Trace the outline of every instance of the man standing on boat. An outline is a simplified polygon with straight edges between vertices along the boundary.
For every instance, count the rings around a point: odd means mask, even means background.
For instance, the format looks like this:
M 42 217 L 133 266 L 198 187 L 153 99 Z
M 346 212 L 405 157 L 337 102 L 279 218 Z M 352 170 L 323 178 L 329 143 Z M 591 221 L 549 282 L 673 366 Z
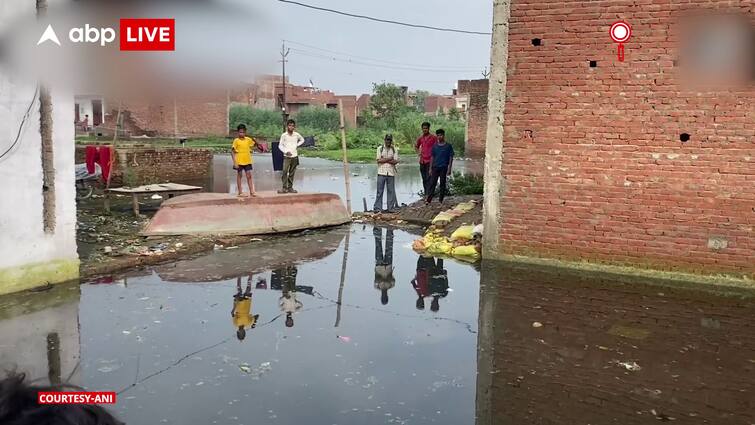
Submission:
M 281 135 L 279 143 L 279 149 L 284 155 L 284 160 L 282 176 L 282 189 L 277 193 L 298 193 L 293 188 L 293 183 L 296 169 L 299 163 L 297 148 L 305 143 L 304 139 L 295 129 L 296 125 L 293 119 L 287 120 L 287 131 Z

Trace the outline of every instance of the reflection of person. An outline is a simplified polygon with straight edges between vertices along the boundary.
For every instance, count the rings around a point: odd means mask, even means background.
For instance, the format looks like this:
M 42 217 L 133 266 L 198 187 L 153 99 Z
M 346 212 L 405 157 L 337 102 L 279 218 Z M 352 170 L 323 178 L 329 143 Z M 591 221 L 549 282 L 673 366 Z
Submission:
M 422 135 L 417 140 L 415 144 L 415 150 L 419 157 L 420 171 L 422 177 L 424 193 L 426 197 L 428 193 L 428 185 L 430 178 L 430 166 L 433 147 L 437 141 L 437 137 L 430 133 L 430 122 L 423 122 L 421 126 L 422 130 Z
M 386 211 L 391 212 L 398 208 L 398 203 L 395 190 L 395 177 L 397 173 L 397 169 L 396 165 L 399 161 L 398 152 L 397 148 L 393 146 L 393 136 L 390 134 L 386 134 L 383 145 L 377 148 L 376 157 L 378 166 L 377 175 L 377 191 L 375 203 L 373 207 L 374 212 L 379 212 L 382 208 L 384 191 L 387 185 L 387 192 Z
M 290 119 L 287 122 L 287 131 L 281 135 L 279 142 L 279 149 L 284 155 L 284 160 L 282 178 L 282 189 L 277 193 L 298 193 L 293 188 L 294 175 L 299 162 L 297 148 L 304 144 L 304 139 L 295 129 L 296 125 L 294 120 Z
M 431 307 L 431 311 L 435 312 L 439 311 L 439 298 L 445 298 L 448 294 L 449 286 L 447 272 L 444 268 L 444 261 L 442 258 L 438 258 L 436 263 L 430 271 L 430 282 L 429 289 L 432 296 Z
M 246 328 L 254 328 L 259 315 L 252 315 L 251 311 L 252 307 L 251 276 L 249 276 L 246 289 L 242 294 L 241 282 L 241 278 L 237 277 L 237 292 L 234 296 L 234 302 L 231 314 L 233 319 L 233 323 L 237 330 L 237 338 L 242 341 L 246 335 Z
M 381 302 L 384 306 L 389 303 L 388 290 L 395 286 L 395 280 L 393 273 L 394 268 L 392 263 L 393 249 L 393 229 L 389 228 L 386 231 L 386 239 L 385 252 L 383 252 L 382 239 L 382 229 L 376 226 L 373 230 L 375 241 L 375 288 L 381 291 Z
M 430 257 L 419 256 L 417 262 L 416 277 L 411 282 L 414 289 L 418 296 L 416 303 L 416 308 L 419 310 L 423 310 L 425 306 L 424 302 L 424 298 L 430 296 L 429 279 L 431 271 L 435 266 L 434 258 Z
M 0 380 L 0 423 L 5 424 L 28 425 L 50 424 L 59 425 L 123 425 L 102 406 L 94 404 L 76 404 L 48 405 L 38 404 L 38 392 L 84 391 L 83 389 L 69 385 L 35 386 L 27 385 L 24 374 L 10 374 L 4 379 Z
M 443 129 L 436 130 L 437 138 L 437 142 L 433 147 L 431 151 L 432 155 L 429 181 L 427 186 L 426 197 L 426 202 L 429 204 L 435 194 L 435 189 L 440 178 L 439 200 L 442 204 L 446 193 L 446 184 L 447 176 L 451 176 L 453 161 L 454 151 L 452 146 L 445 141 L 445 133 Z
M 295 265 L 286 265 L 283 269 L 274 271 L 271 277 L 271 288 L 275 289 L 272 285 L 281 286 L 283 293 L 279 300 L 279 306 L 282 312 L 286 314 L 285 327 L 294 327 L 293 314 L 301 309 L 303 305 L 296 297 L 296 283 L 297 269 Z

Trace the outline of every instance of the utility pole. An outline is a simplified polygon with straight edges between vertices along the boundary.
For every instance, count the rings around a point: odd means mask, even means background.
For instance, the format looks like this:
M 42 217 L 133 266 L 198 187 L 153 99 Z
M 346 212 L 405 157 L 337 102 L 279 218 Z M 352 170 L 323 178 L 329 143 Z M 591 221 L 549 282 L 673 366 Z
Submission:
M 284 131 L 286 131 L 286 122 L 288 119 L 288 114 L 286 108 L 286 74 L 285 69 L 288 55 L 290 50 L 285 47 L 285 41 L 283 41 L 281 50 L 282 76 L 282 103 L 281 108 L 283 119 L 283 123 Z
M 486 79 L 488 79 L 490 75 L 490 70 L 489 72 L 486 66 L 482 72 L 482 76 Z

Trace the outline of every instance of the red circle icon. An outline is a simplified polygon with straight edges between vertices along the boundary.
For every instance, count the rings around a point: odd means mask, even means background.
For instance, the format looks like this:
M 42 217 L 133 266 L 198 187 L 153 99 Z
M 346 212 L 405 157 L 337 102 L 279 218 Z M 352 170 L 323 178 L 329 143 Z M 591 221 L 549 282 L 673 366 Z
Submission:
M 622 43 L 626 42 L 630 39 L 632 31 L 630 26 L 627 22 L 619 21 L 612 24 L 609 34 L 612 40 L 617 43 Z

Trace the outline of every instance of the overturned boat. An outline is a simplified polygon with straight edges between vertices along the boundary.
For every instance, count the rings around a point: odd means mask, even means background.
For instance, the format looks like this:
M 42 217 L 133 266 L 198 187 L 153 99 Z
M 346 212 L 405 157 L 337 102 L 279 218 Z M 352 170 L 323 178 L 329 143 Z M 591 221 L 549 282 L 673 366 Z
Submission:
M 142 233 L 146 236 L 173 235 L 259 235 L 335 226 L 350 222 L 351 218 L 339 196 L 335 194 L 319 193 L 278 194 L 274 192 L 258 192 L 256 197 L 237 197 L 229 194 L 215 193 L 201 193 L 179 196 L 165 201 Z

